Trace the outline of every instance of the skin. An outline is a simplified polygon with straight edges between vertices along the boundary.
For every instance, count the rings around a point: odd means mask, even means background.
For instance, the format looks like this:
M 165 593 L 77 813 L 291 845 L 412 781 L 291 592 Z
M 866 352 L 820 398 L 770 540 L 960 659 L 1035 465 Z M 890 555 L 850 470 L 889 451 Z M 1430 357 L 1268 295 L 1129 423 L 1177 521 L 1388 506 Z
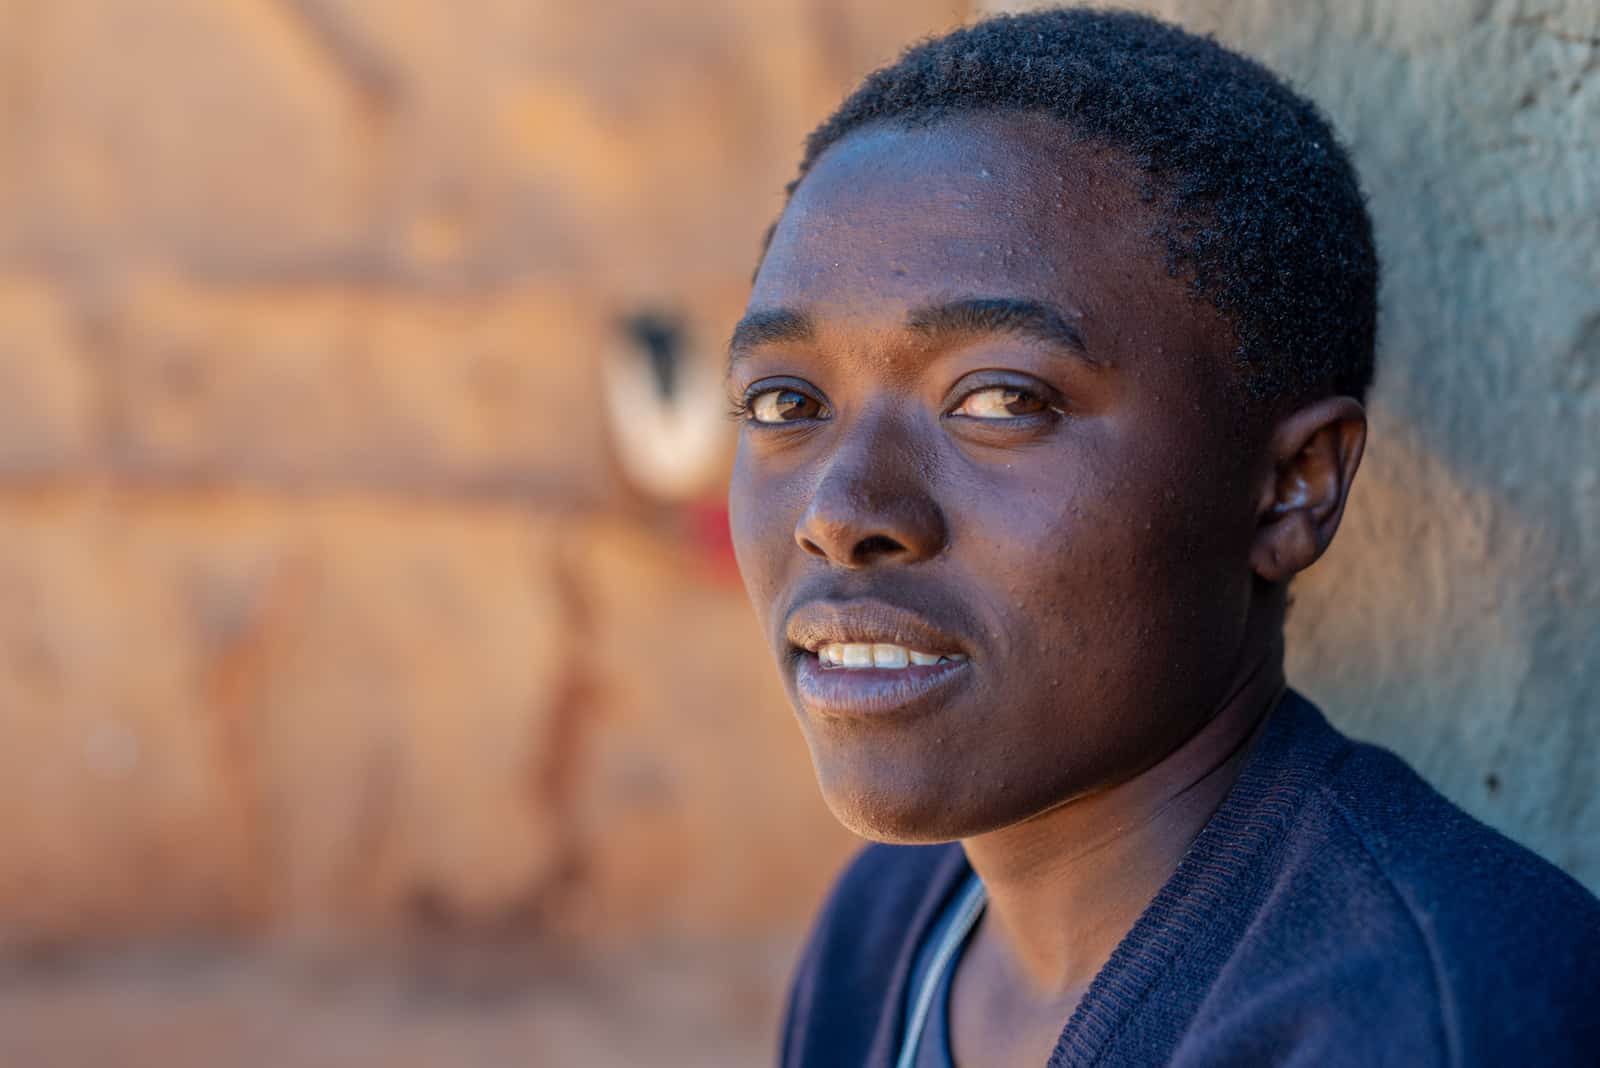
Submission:
M 737 559 L 762 626 L 772 643 L 829 807 L 849 829 L 894 843 L 961 840 L 991 903 L 958 967 L 952 998 L 952 1042 L 960 1063 L 1042 1064 L 1084 991 L 1221 801 L 1283 687 L 1281 635 L 1287 580 L 1320 557 L 1336 531 L 1365 440 L 1365 415 L 1356 400 L 1335 396 L 1248 413 L 1227 363 L 1235 342 L 1228 324 L 1169 273 L 1135 174 L 1115 153 L 1071 141 L 1053 119 L 977 114 L 914 128 L 868 126 L 830 148 L 797 189 L 774 233 L 731 348 L 729 390 L 746 408 L 729 499 Z M 885 604 L 927 625 L 904 630 L 906 645 L 943 641 L 966 662 L 921 670 L 942 675 L 925 698 L 897 707 L 822 700 L 809 642 L 820 605 L 858 622 Z M 1048 315 L 948 314 L 948 310 L 1026 301 Z

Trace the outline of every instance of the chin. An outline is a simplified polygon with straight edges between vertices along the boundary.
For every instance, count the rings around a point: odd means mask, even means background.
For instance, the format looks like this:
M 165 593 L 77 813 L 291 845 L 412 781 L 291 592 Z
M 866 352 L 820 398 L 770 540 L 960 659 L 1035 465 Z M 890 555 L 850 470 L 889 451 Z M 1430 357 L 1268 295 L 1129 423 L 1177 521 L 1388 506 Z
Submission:
M 869 841 L 901 845 L 928 845 L 952 842 L 968 837 L 958 820 L 951 820 L 951 813 L 938 813 L 914 806 L 904 806 L 895 804 L 865 805 L 837 799 L 825 793 L 824 798 L 836 819 L 850 832 Z
M 817 760 L 815 767 L 824 801 L 836 819 L 851 832 L 868 840 L 890 844 L 925 845 L 959 841 L 1025 818 L 1032 813 L 1001 814 L 995 798 L 983 798 L 952 786 L 971 773 L 908 775 L 903 771 L 891 776 L 863 778 Z

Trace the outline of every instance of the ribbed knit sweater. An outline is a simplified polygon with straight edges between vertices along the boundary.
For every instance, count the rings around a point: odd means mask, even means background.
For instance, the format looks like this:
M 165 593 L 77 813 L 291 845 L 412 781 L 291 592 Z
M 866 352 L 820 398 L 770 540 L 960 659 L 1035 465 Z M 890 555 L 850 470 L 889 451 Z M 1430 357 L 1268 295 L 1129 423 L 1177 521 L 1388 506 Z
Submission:
M 1220 1065 L 1600 1066 L 1600 903 L 1574 880 L 1446 801 L 1391 752 L 1343 737 L 1309 702 L 1291 692 L 1278 706 L 1234 787 L 1094 981 L 1061 1034 L 1049 1066 Z M 820 916 L 795 976 L 781 1042 L 781 1063 L 790 1068 L 873 1068 L 891 1065 L 904 1027 L 909 974 L 922 938 L 971 872 L 959 844 L 922 847 L 869 845 L 841 876 Z

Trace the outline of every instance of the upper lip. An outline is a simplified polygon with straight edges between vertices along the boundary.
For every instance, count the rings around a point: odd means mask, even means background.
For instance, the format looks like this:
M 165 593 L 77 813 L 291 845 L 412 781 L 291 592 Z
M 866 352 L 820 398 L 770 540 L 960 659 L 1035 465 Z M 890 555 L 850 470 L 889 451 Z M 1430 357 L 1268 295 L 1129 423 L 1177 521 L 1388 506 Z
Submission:
M 823 646 L 836 643 L 876 643 L 895 644 L 926 653 L 969 653 L 962 641 L 915 613 L 878 599 L 853 599 L 849 600 L 815 600 L 803 604 L 792 611 L 787 620 L 786 635 L 790 644 L 814 653 Z

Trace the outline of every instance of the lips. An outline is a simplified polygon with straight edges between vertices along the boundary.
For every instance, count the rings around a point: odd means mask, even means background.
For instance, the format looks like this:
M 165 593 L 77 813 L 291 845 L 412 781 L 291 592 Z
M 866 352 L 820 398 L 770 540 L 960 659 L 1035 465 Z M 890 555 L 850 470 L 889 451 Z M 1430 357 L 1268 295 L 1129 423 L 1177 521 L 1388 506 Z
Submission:
M 880 600 L 863 599 L 844 601 L 811 601 L 792 612 L 785 631 L 793 653 L 796 695 L 805 710 L 825 716 L 846 717 L 906 716 L 939 707 L 973 674 L 969 651 L 963 640 L 920 615 Z
M 785 633 L 791 645 L 814 654 L 825 645 L 880 644 L 896 645 L 936 655 L 971 654 L 964 641 L 921 615 L 881 600 L 864 598 L 848 600 L 814 600 L 800 606 L 790 613 Z

